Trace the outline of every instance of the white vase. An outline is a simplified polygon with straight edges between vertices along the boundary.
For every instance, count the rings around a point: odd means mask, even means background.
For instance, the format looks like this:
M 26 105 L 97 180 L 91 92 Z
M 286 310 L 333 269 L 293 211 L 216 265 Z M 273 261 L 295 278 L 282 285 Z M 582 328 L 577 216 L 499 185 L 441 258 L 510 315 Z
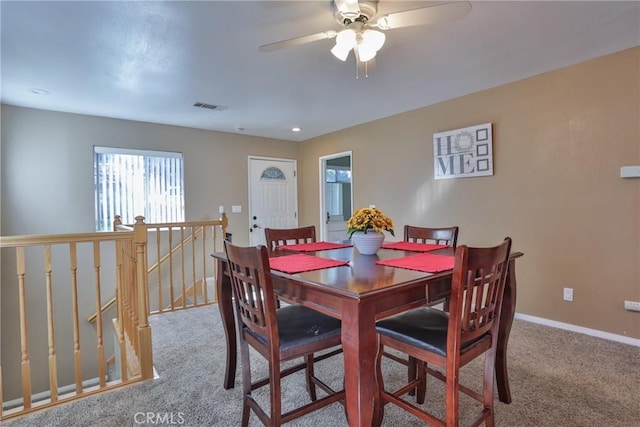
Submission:
M 364 255 L 371 255 L 375 254 L 382 244 L 384 240 L 384 234 L 380 232 L 376 232 L 370 229 L 366 234 L 362 231 L 357 231 L 353 233 L 352 237 L 352 241 L 354 245 L 359 252 Z

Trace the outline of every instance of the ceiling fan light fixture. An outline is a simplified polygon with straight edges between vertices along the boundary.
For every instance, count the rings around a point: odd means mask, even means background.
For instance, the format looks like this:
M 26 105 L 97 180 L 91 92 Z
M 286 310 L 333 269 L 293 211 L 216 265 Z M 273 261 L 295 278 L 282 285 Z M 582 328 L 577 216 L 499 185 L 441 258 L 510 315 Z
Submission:
M 376 51 L 371 49 L 364 45 L 360 45 L 356 48 L 358 52 L 358 57 L 361 62 L 367 62 L 371 60 L 375 57 L 377 52 Z
M 383 32 L 367 29 L 358 38 L 358 42 L 356 47 L 360 61 L 366 62 L 374 58 L 377 52 L 384 44 L 386 38 Z
M 357 34 L 355 30 L 351 28 L 347 28 L 339 32 L 336 37 L 336 44 L 343 46 L 350 49 L 356 45 L 356 40 Z
M 339 32 L 336 37 L 336 44 L 331 50 L 331 52 L 334 56 L 342 61 L 345 61 L 349 54 L 350 50 L 356 46 L 356 31 L 350 28 L 348 28 Z
M 375 30 L 367 29 L 362 34 L 362 43 L 368 45 L 377 52 L 384 44 L 386 37 L 384 33 Z
M 351 47 L 347 47 L 343 45 L 336 43 L 336 45 L 331 49 L 331 53 L 338 59 L 344 62 L 347 58 L 350 51 L 351 51 Z

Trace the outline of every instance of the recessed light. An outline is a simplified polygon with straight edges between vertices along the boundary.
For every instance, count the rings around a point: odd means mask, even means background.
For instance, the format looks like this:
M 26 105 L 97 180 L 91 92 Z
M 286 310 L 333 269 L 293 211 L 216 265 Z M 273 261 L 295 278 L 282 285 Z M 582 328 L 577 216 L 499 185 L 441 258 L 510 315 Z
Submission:
M 39 95 L 48 95 L 50 92 L 44 89 L 36 88 L 30 88 L 29 91 L 34 94 Z
M 297 127 L 293 127 L 291 130 L 294 132 L 300 132 L 301 130 L 301 128 Z

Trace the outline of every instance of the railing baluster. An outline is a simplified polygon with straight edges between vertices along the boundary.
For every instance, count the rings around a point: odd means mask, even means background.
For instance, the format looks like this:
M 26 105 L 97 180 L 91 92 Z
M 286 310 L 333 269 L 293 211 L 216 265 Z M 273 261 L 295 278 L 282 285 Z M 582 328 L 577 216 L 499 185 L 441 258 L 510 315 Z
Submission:
M 56 402 L 58 398 L 57 369 L 55 347 L 55 339 L 53 303 L 52 286 L 52 270 L 51 245 L 47 243 L 44 247 L 45 284 L 46 288 L 47 325 L 48 337 L 48 361 L 50 390 L 52 402 Z
M 186 308 L 186 293 L 185 274 L 185 270 L 184 266 L 185 262 L 184 245 L 185 240 L 184 231 L 184 227 L 180 228 L 181 241 L 180 245 L 181 251 L 181 273 L 182 295 L 182 308 Z
M 124 260 L 126 263 L 125 273 L 126 271 L 126 278 L 123 284 L 124 286 L 124 301 L 127 314 L 125 317 L 124 327 L 125 337 L 125 345 L 127 350 L 136 348 L 135 341 L 136 337 L 135 330 L 135 299 L 133 293 L 134 289 L 133 284 L 135 280 L 136 271 L 135 270 L 135 264 L 133 260 L 133 251 L 134 251 L 132 242 L 128 241 L 126 244 L 126 251 L 124 255 Z M 130 365 L 133 373 L 135 374 L 135 365 Z M 126 356 L 131 357 L 128 351 Z M 130 362 L 128 358 L 126 362 Z
M 123 291 L 123 287 L 124 247 L 126 243 L 118 241 L 116 244 L 116 289 L 115 293 L 116 303 L 116 334 L 118 341 L 118 349 L 115 351 L 119 351 L 120 371 L 120 378 L 123 383 L 128 379 L 126 357 L 126 346 L 124 336 L 124 324 L 125 318 L 124 314 Z
M 171 228 L 168 233 L 168 240 L 169 250 L 168 254 L 169 266 L 169 285 L 170 289 L 171 309 L 173 312 L 175 309 L 175 295 L 173 275 L 174 274 L 173 269 L 173 231 Z
M 195 230 L 193 226 L 190 227 L 191 239 L 191 271 L 192 275 L 191 284 L 192 293 L 193 297 L 192 306 L 196 306 L 197 304 L 198 287 L 196 281 L 196 266 L 195 262 L 196 246 L 196 241 L 195 243 L 196 237 Z
M 157 274 L 158 296 L 158 309 L 161 314 L 164 310 L 163 305 L 162 290 L 163 292 L 162 283 L 162 265 L 158 263 Z M 157 227 L 156 232 L 156 252 L 157 260 L 161 260 L 161 229 Z
M 211 277 L 216 281 L 217 275 L 217 263 L 211 258 L 212 266 L 212 272 Z M 214 231 L 213 232 L 213 251 L 217 251 L 217 227 L 213 227 Z M 221 234 L 222 240 L 224 243 L 224 237 L 226 229 L 226 226 L 223 222 L 223 228 L 221 228 Z M 211 303 L 217 303 L 217 293 L 213 291 L 212 299 Z M 224 251 L 224 247 L 222 247 L 221 250 Z M 215 288 L 215 282 L 214 284 L 214 290 Z M 225 218 L 226 221 L 226 217 Z
M 69 247 L 70 257 L 71 280 L 72 292 L 73 327 L 74 343 L 74 369 L 76 385 L 76 395 L 82 394 L 83 390 L 82 379 L 82 362 L 80 346 L 79 318 L 78 307 L 77 282 L 77 270 L 78 266 L 77 259 L 77 246 L 75 242 L 71 242 Z
M 134 259 L 135 255 L 135 247 L 131 246 L 130 261 L 131 266 L 130 268 L 129 291 L 130 316 L 129 333 L 129 337 L 132 347 L 136 352 L 138 347 L 137 340 L 138 337 L 136 331 L 138 322 L 137 305 L 137 297 L 136 290 L 134 285 L 136 280 L 137 273 L 134 267 L 135 263 Z
M 31 390 L 30 367 L 27 326 L 26 312 L 25 277 L 26 273 L 25 264 L 25 258 L 24 247 L 16 247 L 17 269 L 19 293 L 21 350 L 21 371 L 22 385 L 23 407 L 30 410 L 32 402 L 31 397 L 32 395 Z
M 202 248 L 201 252 L 202 258 L 202 273 L 203 295 L 203 303 L 205 304 L 209 303 L 208 299 L 207 280 L 206 269 L 207 261 L 207 257 L 211 257 L 207 253 L 206 247 L 207 237 L 206 239 L 207 231 L 206 233 L 207 227 L 201 225 L 202 235 Z
M 96 319 L 97 350 L 98 364 L 98 374 L 100 387 L 105 387 L 106 383 L 105 362 L 105 358 L 103 342 L 103 322 L 102 313 L 100 312 L 101 306 L 101 288 L 100 265 L 100 247 L 99 242 L 93 242 L 94 277 L 96 305 L 96 312 L 99 314 Z

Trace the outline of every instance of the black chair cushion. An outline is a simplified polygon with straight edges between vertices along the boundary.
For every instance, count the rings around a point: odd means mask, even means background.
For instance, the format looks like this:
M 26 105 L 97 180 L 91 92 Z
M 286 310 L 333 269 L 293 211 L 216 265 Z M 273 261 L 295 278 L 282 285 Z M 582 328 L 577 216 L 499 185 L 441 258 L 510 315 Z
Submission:
M 331 336 L 340 335 L 341 331 L 341 321 L 309 308 L 299 305 L 294 304 L 278 309 L 276 312 L 278 322 L 280 345 L 280 351 L 286 351 L 298 346 L 307 344 L 323 340 Z M 259 336 L 252 333 L 261 342 L 266 344 L 266 340 L 264 336 Z
M 388 336 L 397 340 L 428 351 L 444 356 L 446 356 L 447 334 L 449 314 L 441 310 L 426 307 L 416 308 L 382 320 L 376 322 L 376 329 L 379 334 Z

